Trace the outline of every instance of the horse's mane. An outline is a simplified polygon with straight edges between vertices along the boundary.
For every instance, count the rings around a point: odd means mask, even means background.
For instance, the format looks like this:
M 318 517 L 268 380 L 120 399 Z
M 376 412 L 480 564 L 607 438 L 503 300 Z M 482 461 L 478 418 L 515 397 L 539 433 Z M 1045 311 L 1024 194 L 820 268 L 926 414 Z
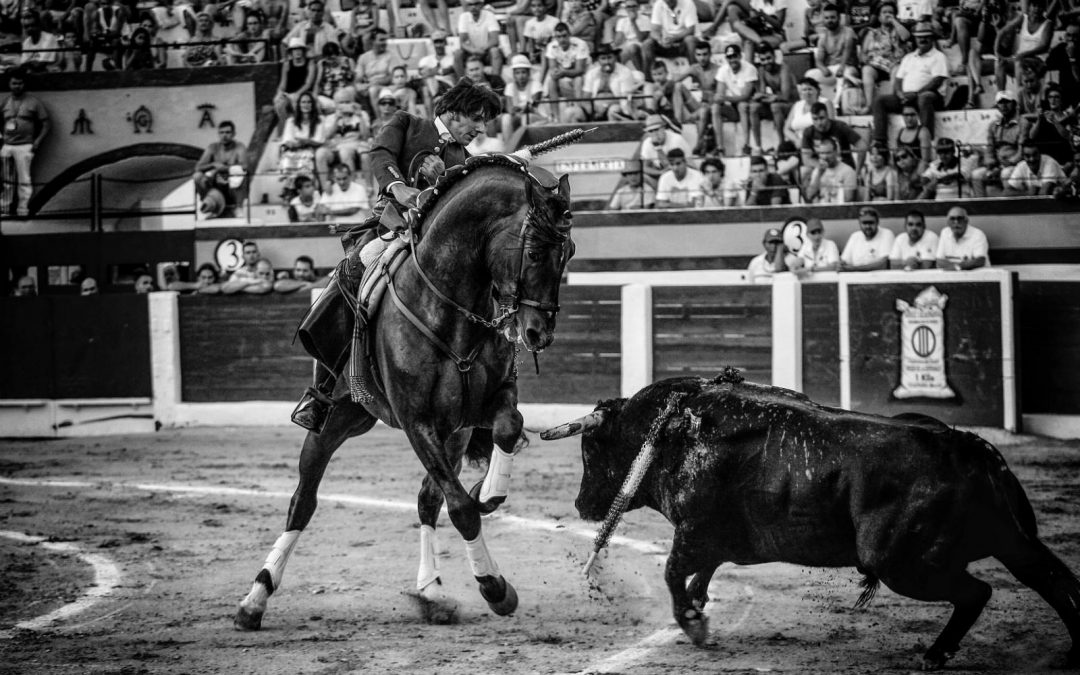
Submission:
M 437 179 L 435 185 L 425 191 L 417 201 L 421 204 L 417 212 L 417 222 L 424 222 L 448 191 L 475 170 L 489 167 L 504 168 L 520 173 L 525 180 L 530 180 L 545 192 L 551 191 L 551 186 L 544 183 L 540 178 L 532 173 L 526 161 L 516 156 L 498 153 L 470 156 L 462 164 L 452 167 Z M 536 214 L 530 204 L 530 216 L 537 231 L 546 238 L 559 242 L 565 241 L 569 234 L 561 231 L 553 224 L 551 214 Z

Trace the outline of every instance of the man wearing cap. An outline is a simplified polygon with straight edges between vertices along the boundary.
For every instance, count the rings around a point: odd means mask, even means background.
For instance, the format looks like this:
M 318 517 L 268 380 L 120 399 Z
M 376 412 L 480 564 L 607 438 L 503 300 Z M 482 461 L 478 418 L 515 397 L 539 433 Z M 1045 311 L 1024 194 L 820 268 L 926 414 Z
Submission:
M 1019 145 L 1023 136 L 1021 121 L 1017 113 L 1018 109 L 1015 93 L 1007 89 L 1002 89 L 995 95 L 995 106 L 1001 116 L 987 128 L 987 136 L 983 151 L 983 164 L 972 171 L 973 196 L 982 197 L 988 196 L 988 188 L 1002 189 L 1019 159 Z
M 597 62 L 586 71 L 583 88 L 585 96 L 592 99 L 591 119 L 599 121 L 617 121 L 621 119 L 632 119 L 633 113 L 630 102 L 626 100 L 636 89 L 637 85 L 632 70 L 622 63 L 618 63 L 613 48 L 609 45 L 602 45 L 597 51 Z
M 984 233 L 979 229 L 970 225 L 967 211 L 960 207 L 952 207 L 947 214 L 947 227 L 942 229 L 939 239 L 937 251 L 937 268 L 949 270 L 966 270 L 990 266 L 988 251 L 988 241 Z
M 681 149 L 677 148 L 667 152 L 667 161 L 670 168 L 661 174 L 657 183 L 656 200 L 656 208 L 683 208 L 701 206 L 704 198 L 704 177 L 701 172 L 688 166 L 685 152 Z
M 775 228 L 769 228 L 763 238 L 764 252 L 758 255 L 751 260 L 747 268 L 748 272 L 748 280 L 754 283 L 770 282 L 774 274 L 786 271 L 786 267 L 783 254 L 784 248 L 781 232 Z
M 841 255 L 840 271 L 874 271 L 888 268 L 890 254 L 893 248 L 895 237 L 891 230 L 879 227 L 879 214 L 872 206 L 861 207 L 858 213 L 859 231 L 852 233 Z
M 833 271 L 839 269 L 840 259 L 840 254 L 838 246 L 833 240 L 825 238 L 823 223 L 820 218 L 813 217 L 806 220 L 808 240 L 804 242 L 798 252 L 796 260 L 793 265 L 793 271 L 808 272 Z
M 650 22 L 651 26 L 650 35 L 643 43 L 642 48 L 646 76 L 651 75 L 653 62 L 659 57 L 672 58 L 683 56 L 688 60 L 692 60 L 697 41 L 695 33 L 698 22 L 697 10 L 693 0 L 656 0 L 653 5 Z
M 339 43 L 339 32 L 336 27 L 325 20 L 325 6 L 322 0 L 311 0 L 308 4 L 306 10 L 307 18 L 297 23 L 289 32 L 282 41 L 283 46 L 289 46 L 294 38 L 302 39 L 310 57 L 322 55 L 324 45 L 330 42 Z
M 684 153 L 684 157 L 690 154 L 689 144 L 682 135 L 670 129 L 667 122 L 660 114 L 649 114 L 645 122 L 645 135 L 640 148 L 639 157 L 643 161 L 644 173 L 656 179 L 667 167 L 667 156 L 670 151 L 678 149 Z
M 455 68 L 459 78 L 465 75 L 465 59 L 470 56 L 479 57 L 485 65 L 489 65 L 494 73 L 499 74 L 502 69 L 504 58 L 499 46 L 499 37 L 502 32 L 498 19 L 492 10 L 485 7 L 485 0 L 463 0 L 463 10 L 458 18 L 457 32 L 460 42 L 460 49 L 455 55 Z
M 923 187 L 919 199 L 930 199 L 938 201 L 952 201 L 961 197 L 971 197 L 971 191 L 968 186 L 971 178 L 960 162 L 955 141 L 949 138 L 939 138 L 935 144 L 935 149 L 938 159 L 932 161 L 922 175 Z
M 543 87 L 537 79 L 532 76 L 532 64 L 525 54 L 516 54 L 510 60 L 512 79 L 504 88 L 504 108 L 505 112 L 502 116 L 502 132 L 504 142 L 508 148 L 516 130 L 527 122 L 533 124 L 547 122 L 548 118 L 537 111 L 537 105 L 544 93 Z
M 613 210 L 645 209 L 654 207 L 655 201 L 655 190 L 643 182 L 644 175 L 640 160 L 628 160 L 622 171 L 622 182 L 613 193 L 607 208 Z
M 935 267 L 936 254 L 938 243 L 938 235 L 926 228 L 925 217 L 922 212 L 916 209 L 911 209 L 905 217 L 905 232 L 896 236 L 889 256 L 891 269 L 902 269 L 908 271 Z
M 757 69 L 743 59 L 741 47 L 732 43 L 724 49 L 725 63 L 718 68 L 716 75 L 716 90 L 714 98 L 714 117 L 737 123 L 736 142 L 737 147 L 741 144 L 743 154 L 750 154 L 752 150 L 749 143 L 750 137 L 749 112 L 750 102 L 755 94 L 759 77 Z
M 894 90 L 892 94 L 876 96 L 872 103 L 874 142 L 887 145 L 888 117 L 889 113 L 900 113 L 905 103 L 914 102 L 918 107 L 921 123 L 933 136 L 935 120 L 934 113 L 944 107 L 944 101 L 940 89 L 949 75 L 947 57 L 935 46 L 932 25 L 927 22 L 918 22 L 912 32 L 916 45 L 916 49 L 904 56 L 893 77 Z
M 379 189 L 379 199 L 370 218 L 362 224 L 348 230 L 341 238 L 347 251 L 357 251 L 376 238 L 379 219 L 389 202 L 413 207 L 422 186 L 432 184 L 448 168 L 462 163 L 468 155 L 466 146 L 484 130 L 487 123 L 500 114 L 502 102 L 496 93 L 463 79 L 436 103 L 434 118 L 421 118 L 399 110 L 377 134 L 371 154 L 372 169 Z M 349 349 L 350 336 L 341 334 L 339 323 L 332 319 L 343 298 L 338 284 L 331 284 L 308 314 L 299 329 L 300 338 L 306 349 L 327 368 L 339 365 L 341 355 Z M 314 385 L 309 388 L 292 414 L 293 421 L 304 428 L 318 430 L 328 415 L 330 403 L 329 393 L 338 375 L 323 368 L 316 372 Z M 415 160 L 418 170 L 417 185 L 410 184 L 414 178 L 408 174 Z M 358 280 L 363 271 L 357 264 L 348 274 Z

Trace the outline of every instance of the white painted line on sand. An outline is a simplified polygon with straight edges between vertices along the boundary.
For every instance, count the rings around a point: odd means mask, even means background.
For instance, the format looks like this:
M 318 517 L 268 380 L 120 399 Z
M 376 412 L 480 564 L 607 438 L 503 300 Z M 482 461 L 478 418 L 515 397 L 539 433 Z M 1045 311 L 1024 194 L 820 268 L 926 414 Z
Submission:
M 51 612 L 16 624 L 13 630 L 36 630 L 47 627 L 54 623 L 74 616 L 84 611 L 112 592 L 120 583 L 122 575 L 116 564 L 109 557 L 99 554 L 86 552 L 77 545 L 69 542 L 51 542 L 42 537 L 29 535 L 18 532 L 0 530 L 0 537 L 27 544 L 34 544 L 46 550 L 75 555 L 81 561 L 92 567 L 94 574 L 93 584 L 78 599 Z M 14 631 L 0 631 L 0 640 L 12 637 Z

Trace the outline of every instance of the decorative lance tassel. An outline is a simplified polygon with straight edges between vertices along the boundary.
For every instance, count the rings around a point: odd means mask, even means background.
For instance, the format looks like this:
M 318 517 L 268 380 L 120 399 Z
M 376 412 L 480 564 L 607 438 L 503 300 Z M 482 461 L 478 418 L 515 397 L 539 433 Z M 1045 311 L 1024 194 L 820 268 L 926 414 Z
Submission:
M 601 550 L 606 547 L 630 501 L 635 494 L 655 457 L 655 441 L 663 424 L 673 412 L 686 393 L 675 392 L 669 396 L 665 408 L 653 422 L 645 441 L 634 462 L 619 492 L 612 504 L 594 540 L 594 547 L 583 569 L 583 575 L 588 576 Z
M 586 134 L 596 130 L 596 127 L 589 129 L 583 129 L 577 128 L 551 138 L 545 141 L 527 146 L 516 151 L 512 155 L 524 159 L 528 161 L 535 157 L 545 153 L 554 151 L 577 142 Z

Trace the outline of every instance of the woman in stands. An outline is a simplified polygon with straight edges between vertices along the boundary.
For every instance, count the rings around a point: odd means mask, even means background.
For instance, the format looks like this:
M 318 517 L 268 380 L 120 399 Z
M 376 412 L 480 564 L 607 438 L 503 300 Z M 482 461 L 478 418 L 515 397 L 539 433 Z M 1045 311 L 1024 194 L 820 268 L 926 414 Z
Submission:
M 890 153 L 888 149 L 875 144 L 870 150 L 868 157 L 869 161 L 864 164 L 859 175 L 859 192 L 861 201 L 896 201 L 898 194 L 898 175 L 896 169 L 890 165 Z
M 196 14 L 196 28 L 188 42 L 188 46 L 185 50 L 184 59 L 185 66 L 190 68 L 212 66 L 216 66 L 222 62 L 222 54 L 220 41 L 213 32 L 213 22 L 211 16 L 208 12 L 203 11 Z
M 315 90 L 317 94 L 320 110 L 324 113 L 329 113 L 334 110 L 338 92 L 343 92 L 350 100 L 355 100 L 356 91 L 353 85 L 355 64 L 352 59 L 342 53 L 340 45 L 334 42 L 327 42 L 323 47 L 321 57 L 316 65 L 316 79 Z
M 153 36 L 145 26 L 141 25 L 132 32 L 130 45 L 124 55 L 123 64 L 123 70 L 144 70 L 155 69 L 159 67 L 153 48 Z
M 906 52 L 904 46 L 910 37 L 910 33 L 896 18 L 897 9 L 894 0 L 886 0 L 879 6 L 876 23 L 865 32 L 859 52 L 864 99 L 862 105 L 851 111 L 852 114 L 861 115 L 868 113 L 875 94 L 876 87 L 879 82 L 887 81 Z
M 314 95 L 309 91 L 298 96 L 295 113 L 286 122 L 280 147 L 279 168 L 283 175 L 283 179 L 289 183 L 299 174 L 305 174 L 316 178 L 315 152 L 325 141 L 324 130 Z
M 932 139 L 930 130 L 922 125 L 917 105 L 912 101 L 902 106 L 902 117 L 903 125 L 897 134 L 895 144 L 896 149 L 909 149 L 918 160 L 918 167 L 920 172 L 924 170 L 933 158 Z
M 812 78 L 804 78 L 798 82 L 797 87 L 799 98 L 792 106 L 785 121 L 783 129 L 783 137 L 799 146 L 802 142 L 803 132 L 812 125 L 813 121 L 810 107 L 815 103 L 821 101 L 829 108 L 829 119 L 836 117 L 832 102 L 822 98 L 820 94 L 820 84 Z
M 995 66 L 995 83 L 998 91 L 1005 89 L 1007 76 L 1019 77 L 1020 69 L 1016 66 L 1029 57 L 1043 57 L 1049 51 L 1055 19 L 1059 5 L 1055 2 L 1051 3 L 1048 15 L 1045 0 L 1021 0 L 1021 13 L 1011 20 L 998 32 L 995 48 L 997 59 Z
M 296 103 L 302 94 L 311 92 L 314 85 L 316 74 L 315 62 L 307 55 L 307 47 L 302 37 L 295 37 L 290 39 L 287 48 L 287 59 L 282 62 L 281 78 L 274 100 L 274 107 L 278 121 L 277 134 L 283 134 L 287 119 L 296 108 Z
M 1073 160 L 1073 151 L 1071 139 L 1080 135 L 1076 110 L 1064 107 L 1062 90 L 1055 84 L 1051 83 L 1044 87 L 1044 100 L 1043 109 L 1030 128 L 1028 135 L 1039 147 L 1041 152 L 1052 157 L 1064 166 Z
M 923 191 L 922 171 L 919 167 L 921 163 L 916 152 L 908 148 L 899 148 L 895 154 L 895 158 L 897 169 L 897 199 L 903 201 L 918 200 Z

